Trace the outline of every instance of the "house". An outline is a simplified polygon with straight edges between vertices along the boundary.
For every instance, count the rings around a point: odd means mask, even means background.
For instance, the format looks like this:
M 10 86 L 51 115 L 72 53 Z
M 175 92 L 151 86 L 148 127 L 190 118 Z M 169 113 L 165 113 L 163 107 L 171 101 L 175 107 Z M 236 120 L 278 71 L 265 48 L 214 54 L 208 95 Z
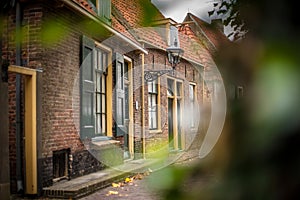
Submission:
M 1 58 L 9 64 L 8 69 L 2 72 L 8 74 L 8 104 L 9 168 L 11 193 L 40 194 L 43 187 L 51 185 L 63 179 L 71 179 L 112 166 L 121 165 L 125 160 L 144 158 L 166 158 L 179 152 L 189 149 L 201 129 L 201 106 L 205 99 L 204 95 L 206 90 L 204 75 L 205 66 L 211 61 L 209 53 L 197 38 L 185 33 L 181 25 L 171 19 L 165 18 L 149 1 L 101 0 L 47 0 L 43 1 L 19 0 L 8 10 L 3 20 L 1 51 Z M 165 50 L 171 46 L 178 47 L 178 43 L 185 53 L 174 69 L 168 61 Z
M 195 36 L 199 38 L 210 54 L 219 67 L 220 72 L 223 78 L 227 84 L 225 85 L 228 97 L 229 100 L 240 99 L 244 94 L 245 82 L 248 78 L 247 73 L 245 73 L 245 69 L 235 66 L 239 63 L 235 63 L 237 59 L 231 53 L 235 48 L 235 43 L 229 40 L 227 36 L 224 33 L 224 27 L 222 23 L 221 19 L 212 19 L 210 23 L 205 22 L 198 17 L 191 13 L 187 13 L 187 14 L 182 23 L 189 27 Z M 214 86 L 211 86 L 211 91 L 213 91 Z M 213 77 L 213 75 L 209 75 L 209 77 Z M 229 61 L 234 62 L 229 64 Z

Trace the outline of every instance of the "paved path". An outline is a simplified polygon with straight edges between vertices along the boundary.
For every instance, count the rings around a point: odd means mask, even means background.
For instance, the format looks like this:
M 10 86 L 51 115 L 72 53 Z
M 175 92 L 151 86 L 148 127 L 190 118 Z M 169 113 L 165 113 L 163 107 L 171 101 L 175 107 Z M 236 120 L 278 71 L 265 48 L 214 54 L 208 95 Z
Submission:
M 127 179 L 122 180 L 124 181 L 114 183 L 110 186 L 100 190 L 88 196 L 81 198 L 80 200 L 98 200 L 106 199 L 110 200 L 114 199 L 131 200 L 158 200 L 163 199 L 161 193 L 153 188 L 153 181 L 150 181 L 152 174 L 145 174 L 139 174 Z M 190 165 L 193 161 L 197 160 L 196 154 L 198 151 L 196 152 L 191 152 L 183 156 L 174 163 L 174 165 L 185 166 Z M 187 190 L 190 186 L 188 182 L 185 186 Z
M 81 198 L 80 200 L 100 200 L 105 199 L 110 200 L 114 199 L 137 200 L 160 200 L 160 194 L 156 191 L 150 189 L 147 176 L 144 176 L 140 179 L 136 178 L 131 181 L 126 183 L 125 181 L 120 183 L 115 183 L 115 185 L 113 186 L 108 187 L 98 191 L 86 197 Z

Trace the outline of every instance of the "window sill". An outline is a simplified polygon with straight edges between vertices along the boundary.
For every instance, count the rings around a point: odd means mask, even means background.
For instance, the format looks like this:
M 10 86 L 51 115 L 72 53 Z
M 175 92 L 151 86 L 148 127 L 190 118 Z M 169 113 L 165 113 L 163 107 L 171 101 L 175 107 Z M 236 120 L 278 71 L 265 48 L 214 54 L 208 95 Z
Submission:
M 149 133 L 154 134 L 161 134 L 162 132 L 162 130 L 158 129 L 160 130 L 149 130 Z

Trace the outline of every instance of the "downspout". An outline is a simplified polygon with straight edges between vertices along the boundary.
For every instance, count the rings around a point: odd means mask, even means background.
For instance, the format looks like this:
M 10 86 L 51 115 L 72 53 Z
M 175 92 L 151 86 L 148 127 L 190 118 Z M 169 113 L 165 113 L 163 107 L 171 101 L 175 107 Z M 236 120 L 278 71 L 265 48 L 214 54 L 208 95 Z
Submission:
M 145 141 L 146 143 L 145 132 L 145 105 L 144 107 L 145 101 L 144 103 L 145 99 L 144 97 L 145 93 L 145 88 L 144 83 L 145 85 L 144 74 L 144 53 L 141 54 L 142 58 L 142 81 L 141 79 L 142 83 L 142 96 L 141 94 L 142 100 L 142 106 L 141 104 L 142 108 L 142 136 L 143 152 L 143 158 L 145 159 L 146 150 L 145 147 L 146 149 L 146 145 Z
M 17 189 L 17 193 L 22 192 L 24 191 L 23 187 L 22 168 L 22 148 L 21 150 L 22 144 L 22 129 L 21 108 L 21 76 L 20 74 L 16 74 L 16 167 Z M 17 66 L 21 66 L 21 15 L 21 9 L 20 2 L 16 0 L 16 39 L 15 37 L 16 45 L 16 64 Z

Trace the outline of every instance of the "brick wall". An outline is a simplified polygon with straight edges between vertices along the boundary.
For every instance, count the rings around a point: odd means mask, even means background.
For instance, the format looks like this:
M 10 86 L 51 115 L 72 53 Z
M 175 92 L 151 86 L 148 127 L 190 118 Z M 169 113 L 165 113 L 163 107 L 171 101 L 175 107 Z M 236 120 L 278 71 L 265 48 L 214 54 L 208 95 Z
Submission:
M 42 154 L 41 163 L 43 181 L 43 186 L 52 184 L 53 172 L 52 161 L 53 151 L 65 149 L 69 149 L 73 159 L 71 163 L 72 169 L 70 177 L 74 177 L 92 172 L 103 168 L 102 164 L 98 161 L 86 150 L 79 137 L 79 80 L 80 58 L 80 38 L 83 33 L 85 22 L 80 16 L 76 16 L 65 7 L 58 6 L 52 1 L 46 1 L 23 6 L 22 27 L 22 65 L 31 68 L 43 68 L 42 87 L 38 94 L 41 98 L 41 133 L 42 142 L 41 149 Z M 15 75 L 10 73 L 9 82 L 9 112 L 10 126 L 9 130 L 10 140 L 10 164 L 12 189 L 15 193 L 16 148 L 15 129 Z M 14 39 L 15 21 L 15 15 L 13 11 L 5 21 L 2 48 L 3 58 L 10 60 L 11 65 L 15 63 L 15 43 Z
M 147 85 L 145 85 L 145 95 L 144 93 L 145 101 L 144 103 L 145 107 L 145 125 L 147 142 L 146 143 L 146 148 L 149 151 L 159 148 L 168 143 L 168 108 L 167 85 L 167 77 L 169 76 L 182 81 L 183 85 L 183 96 L 182 104 L 183 108 L 189 104 L 189 83 L 196 83 L 196 88 L 197 102 L 200 110 L 202 108 L 203 96 L 203 90 L 202 86 L 203 82 L 201 75 L 202 68 L 182 59 L 180 63 L 177 65 L 174 76 L 166 74 L 160 77 L 160 99 L 161 103 L 160 107 L 161 111 L 161 132 L 159 133 L 156 132 L 152 133 L 149 130 L 148 123 L 148 94 Z M 149 49 L 149 54 L 145 56 L 145 70 L 149 70 L 153 69 L 155 70 L 162 69 L 171 69 L 166 57 L 165 51 L 160 50 L 156 49 Z M 190 147 L 192 143 L 199 143 L 201 132 L 201 122 L 199 125 L 199 131 L 197 128 L 193 129 L 190 128 L 189 124 L 182 124 L 185 140 L 185 144 L 186 148 Z M 183 115 L 188 113 L 182 112 Z M 153 61 L 154 63 L 154 69 L 153 67 Z

